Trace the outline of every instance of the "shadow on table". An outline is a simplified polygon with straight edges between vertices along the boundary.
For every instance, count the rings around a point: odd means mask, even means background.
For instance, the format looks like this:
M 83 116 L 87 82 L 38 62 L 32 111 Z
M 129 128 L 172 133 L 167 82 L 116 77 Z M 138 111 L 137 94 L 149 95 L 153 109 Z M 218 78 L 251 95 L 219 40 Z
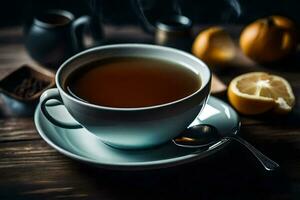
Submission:
M 257 122 L 266 124 L 271 125 L 274 127 L 278 126 L 282 128 L 283 127 L 285 127 L 290 130 L 293 129 L 299 128 L 300 126 L 299 120 L 300 118 L 300 106 L 299 102 L 296 102 L 297 105 L 295 105 L 291 112 L 286 114 L 280 115 L 273 114 L 271 113 L 267 113 L 259 115 L 248 116 L 240 114 L 241 119 L 245 119 L 245 121 L 250 120 L 256 121 Z M 298 94 L 298 93 L 299 92 L 295 93 Z
M 241 148 L 238 144 L 233 143 L 224 151 L 222 151 L 211 157 L 201 161 L 181 166 L 166 169 L 142 171 L 110 171 L 84 165 L 80 164 L 78 169 L 83 176 L 87 178 L 96 191 L 104 190 L 113 199 L 189 199 L 193 198 L 202 199 L 220 199 L 225 200 L 244 199 L 286 199 L 289 194 L 289 184 L 282 172 L 265 172 L 262 168 L 246 149 Z
M 292 72 L 299 73 L 300 71 L 300 49 L 292 55 L 285 59 L 281 61 L 276 63 L 272 63 L 268 65 L 264 66 L 267 68 L 280 72 Z

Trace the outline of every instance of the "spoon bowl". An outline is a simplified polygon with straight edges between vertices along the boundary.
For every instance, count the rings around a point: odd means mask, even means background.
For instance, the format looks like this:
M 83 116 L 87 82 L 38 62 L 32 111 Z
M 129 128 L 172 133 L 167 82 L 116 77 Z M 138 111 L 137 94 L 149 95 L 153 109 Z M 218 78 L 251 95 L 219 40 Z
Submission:
M 272 171 L 279 168 L 279 164 L 269 158 L 249 143 L 240 137 L 236 134 L 240 129 L 241 123 L 238 123 L 238 126 L 230 132 L 221 134 L 214 126 L 206 124 L 201 124 L 190 127 L 184 131 L 177 137 L 172 140 L 174 144 L 181 147 L 188 148 L 207 148 L 223 139 L 229 139 L 234 140 L 238 142 L 248 149 L 258 160 L 267 171 Z
M 173 143 L 174 143 L 178 146 L 189 148 L 205 148 L 210 146 L 216 143 L 222 139 L 216 128 L 210 125 L 206 124 L 201 124 L 199 125 L 193 126 L 189 128 L 184 131 L 177 137 L 173 139 Z

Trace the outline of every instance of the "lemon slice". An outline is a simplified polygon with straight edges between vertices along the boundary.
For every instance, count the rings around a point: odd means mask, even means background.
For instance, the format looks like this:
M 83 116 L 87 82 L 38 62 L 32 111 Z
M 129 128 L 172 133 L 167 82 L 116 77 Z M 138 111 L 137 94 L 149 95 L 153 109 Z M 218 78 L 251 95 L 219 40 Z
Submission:
M 295 98 L 290 85 L 284 78 L 274 75 L 262 72 L 254 72 L 241 75 L 233 79 L 230 84 L 228 90 L 228 97 L 231 104 L 241 113 L 250 115 L 255 114 L 260 114 L 268 111 L 273 110 L 278 113 L 286 113 L 291 111 L 295 103 Z

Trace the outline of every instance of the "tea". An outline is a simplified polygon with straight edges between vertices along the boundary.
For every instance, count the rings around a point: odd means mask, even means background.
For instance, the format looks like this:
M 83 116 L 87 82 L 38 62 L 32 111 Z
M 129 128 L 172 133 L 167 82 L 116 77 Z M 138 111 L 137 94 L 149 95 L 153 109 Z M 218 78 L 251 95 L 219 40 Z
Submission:
M 201 85 L 200 77 L 193 71 L 179 64 L 172 62 L 158 59 L 138 57 L 119 57 L 113 58 L 105 59 L 90 63 L 81 67 L 73 72 L 66 81 L 64 86 L 66 91 L 71 95 L 84 101 L 94 104 L 104 106 L 122 108 L 134 108 L 151 106 L 163 104 L 178 100 L 187 96 L 193 93 L 199 89 Z
M 53 13 L 48 13 L 46 14 L 45 14 L 39 17 L 38 19 L 43 22 L 46 23 L 54 25 L 64 25 L 70 22 L 72 20 L 67 17 L 59 14 Z

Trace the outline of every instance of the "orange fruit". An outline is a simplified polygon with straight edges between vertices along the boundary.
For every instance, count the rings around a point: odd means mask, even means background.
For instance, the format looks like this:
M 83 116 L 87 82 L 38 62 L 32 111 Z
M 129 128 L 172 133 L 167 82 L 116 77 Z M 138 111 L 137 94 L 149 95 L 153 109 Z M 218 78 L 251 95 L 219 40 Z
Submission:
M 258 62 L 265 63 L 277 61 L 282 59 L 293 53 L 296 49 L 297 43 L 297 32 L 296 25 L 289 19 L 285 17 L 281 16 L 272 16 L 257 20 L 245 27 L 240 36 L 240 46 L 244 54 L 253 60 Z
M 264 113 L 271 110 L 278 113 L 286 113 L 291 111 L 295 103 L 295 98 L 290 85 L 284 78 L 274 75 L 262 72 L 253 72 L 241 75 L 233 79 L 230 83 L 228 90 L 228 97 L 230 102 L 236 110 L 243 114 L 250 115 L 259 114 Z
M 235 46 L 233 41 L 229 34 L 221 27 L 215 26 L 204 30 L 198 34 L 198 35 L 194 41 L 192 48 L 192 52 L 195 56 L 199 58 L 205 62 L 209 65 L 225 64 L 233 59 L 235 55 Z

